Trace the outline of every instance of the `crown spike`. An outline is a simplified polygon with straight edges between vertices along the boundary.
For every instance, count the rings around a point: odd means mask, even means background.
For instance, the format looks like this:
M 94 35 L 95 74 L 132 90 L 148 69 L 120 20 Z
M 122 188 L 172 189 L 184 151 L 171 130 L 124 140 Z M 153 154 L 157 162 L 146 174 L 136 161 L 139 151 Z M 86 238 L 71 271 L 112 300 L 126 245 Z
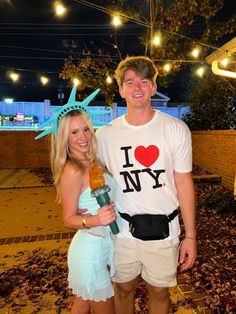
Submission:
M 74 85 L 71 92 L 68 102 L 68 104 L 71 103 L 75 102 L 76 98 L 76 95 L 77 87 L 78 86 Z
M 48 128 L 45 130 L 37 136 L 35 138 L 36 140 L 43 137 L 44 136 L 49 134 L 52 133 L 56 134 L 58 129 L 60 120 L 69 112 L 73 110 L 79 110 L 84 111 L 88 114 L 90 119 L 93 124 L 94 122 L 91 117 L 92 114 L 96 114 L 98 112 L 97 110 L 94 112 L 88 108 L 89 103 L 90 103 L 95 96 L 99 93 L 100 89 L 97 89 L 84 100 L 82 102 L 76 101 L 76 93 L 77 87 L 75 84 L 70 94 L 68 102 L 63 106 L 58 109 L 56 109 L 54 114 L 52 117 L 37 128 L 37 131 L 42 130 L 45 128 Z M 101 114 L 105 114 L 111 111 L 109 109 L 105 109 L 104 111 L 99 110 L 100 115 Z M 101 123 L 106 125 L 109 123 Z

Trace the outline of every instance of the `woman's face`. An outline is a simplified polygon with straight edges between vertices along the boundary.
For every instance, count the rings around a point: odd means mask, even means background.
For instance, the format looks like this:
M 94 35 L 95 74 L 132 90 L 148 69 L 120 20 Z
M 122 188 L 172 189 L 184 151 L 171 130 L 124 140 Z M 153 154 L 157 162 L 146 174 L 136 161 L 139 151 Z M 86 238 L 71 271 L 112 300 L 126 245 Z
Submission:
M 74 116 L 73 118 L 72 116 L 69 125 L 68 143 L 70 151 L 71 156 L 75 157 L 77 159 L 82 159 L 86 158 L 87 154 L 89 151 L 90 146 L 93 135 L 89 127 L 83 119 L 82 117 L 78 116 Z

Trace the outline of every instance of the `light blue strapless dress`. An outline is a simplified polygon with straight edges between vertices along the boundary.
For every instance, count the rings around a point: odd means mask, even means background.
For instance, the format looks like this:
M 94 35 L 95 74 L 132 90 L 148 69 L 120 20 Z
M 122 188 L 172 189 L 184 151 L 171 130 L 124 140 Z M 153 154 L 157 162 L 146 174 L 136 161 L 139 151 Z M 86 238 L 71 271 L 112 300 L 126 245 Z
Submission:
M 114 236 L 111 234 L 109 226 L 99 226 L 88 229 L 78 230 L 74 236 L 68 250 L 68 278 L 69 286 L 74 294 L 81 297 L 85 300 L 104 301 L 114 295 L 114 291 L 111 282 L 111 278 L 115 272 L 113 261 Z M 84 209 L 86 208 L 91 215 L 96 215 L 99 206 L 97 203 L 96 198 L 92 197 L 90 187 L 80 195 L 79 208 Z M 111 200 L 114 199 L 114 182 L 112 178 L 105 173 L 106 182 L 110 186 L 111 190 L 109 193 Z M 90 232 L 101 234 L 103 237 L 91 235 Z M 120 222 L 121 220 L 119 216 L 117 220 L 119 227 L 121 227 Z

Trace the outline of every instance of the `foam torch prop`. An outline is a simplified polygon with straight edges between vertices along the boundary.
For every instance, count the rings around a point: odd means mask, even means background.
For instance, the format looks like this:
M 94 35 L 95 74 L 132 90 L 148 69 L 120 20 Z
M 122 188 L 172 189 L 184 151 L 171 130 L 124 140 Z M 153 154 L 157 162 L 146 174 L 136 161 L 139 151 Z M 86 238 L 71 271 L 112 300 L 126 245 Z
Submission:
M 105 181 L 103 173 L 98 164 L 96 162 L 90 167 L 89 172 L 89 183 L 91 191 L 91 195 L 92 197 L 96 197 L 97 203 L 98 203 L 100 207 L 110 204 L 110 198 L 108 192 L 110 191 L 110 187 L 109 186 L 105 184 Z M 119 229 L 117 224 L 115 220 L 114 222 L 110 223 L 110 228 L 113 234 L 115 234 L 119 233 Z

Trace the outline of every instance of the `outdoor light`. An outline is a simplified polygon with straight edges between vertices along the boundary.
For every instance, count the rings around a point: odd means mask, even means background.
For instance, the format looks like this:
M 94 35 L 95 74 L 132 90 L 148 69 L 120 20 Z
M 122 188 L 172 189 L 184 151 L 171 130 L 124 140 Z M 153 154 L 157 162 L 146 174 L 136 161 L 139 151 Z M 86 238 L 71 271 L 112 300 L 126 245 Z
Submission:
M 73 81 L 73 85 L 77 86 L 81 85 L 81 81 L 77 78 L 74 78 Z
M 12 80 L 14 82 L 18 81 L 19 77 L 19 74 L 15 73 L 16 72 L 11 72 L 9 75 L 9 76 Z
M 107 76 L 106 81 L 107 84 L 111 84 L 112 82 L 112 78 L 109 76 Z
M 236 37 L 235 37 L 227 42 L 206 58 L 208 64 L 211 64 L 211 68 L 213 73 L 220 76 L 228 77 L 236 79 L 236 74 L 235 70 L 223 70 L 218 66 L 223 64 L 222 63 L 225 59 L 229 58 L 230 54 L 232 56 L 236 51 Z
M 116 16 L 113 16 L 112 24 L 116 27 L 121 25 L 122 24 L 121 21 L 120 17 L 118 15 L 114 15 Z
M 191 53 L 191 54 L 194 58 L 198 58 L 198 57 L 200 53 L 200 52 L 199 48 L 194 48 Z
M 13 100 L 12 98 L 6 98 L 5 97 L 4 102 L 8 104 L 12 104 Z
M 229 59 L 228 58 L 224 58 L 220 63 L 223 67 L 226 67 L 228 65 L 229 61 Z
M 165 64 L 163 68 L 165 72 L 169 72 L 171 69 L 171 67 L 169 63 Z
M 45 85 L 49 82 L 49 79 L 47 77 L 43 76 L 42 75 L 40 79 L 42 84 Z
M 156 34 L 153 39 L 152 42 L 154 46 L 160 46 L 161 44 L 161 35 L 160 34 Z
M 230 78 L 234 78 L 235 80 L 236 76 L 236 72 L 224 70 L 219 68 L 219 62 L 216 60 L 215 59 L 212 63 L 212 72 L 217 75 L 222 76 L 228 77 Z
M 196 70 L 196 74 L 200 77 L 202 77 L 204 75 L 205 71 L 204 67 L 200 67 Z
M 63 5 L 62 3 L 58 2 L 57 3 L 56 1 L 55 6 L 56 15 L 61 16 L 65 14 L 66 10 L 66 9 Z

